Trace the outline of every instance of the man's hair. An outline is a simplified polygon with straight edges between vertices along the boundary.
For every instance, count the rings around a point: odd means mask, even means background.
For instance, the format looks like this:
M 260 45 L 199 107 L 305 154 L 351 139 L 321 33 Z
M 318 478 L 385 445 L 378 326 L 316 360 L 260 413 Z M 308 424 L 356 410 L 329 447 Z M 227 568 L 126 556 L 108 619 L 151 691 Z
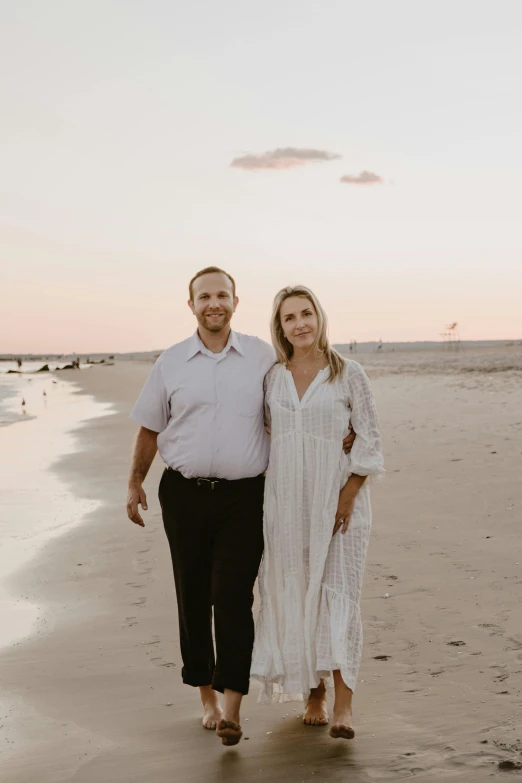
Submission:
M 212 274 L 217 273 L 224 274 L 230 281 L 232 285 L 233 293 L 233 297 L 237 296 L 236 295 L 236 286 L 234 278 L 228 273 L 224 270 L 218 267 L 214 266 L 209 266 L 197 272 L 191 280 L 189 284 L 189 293 L 190 301 L 193 301 L 193 283 L 199 278 L 207 274 Z

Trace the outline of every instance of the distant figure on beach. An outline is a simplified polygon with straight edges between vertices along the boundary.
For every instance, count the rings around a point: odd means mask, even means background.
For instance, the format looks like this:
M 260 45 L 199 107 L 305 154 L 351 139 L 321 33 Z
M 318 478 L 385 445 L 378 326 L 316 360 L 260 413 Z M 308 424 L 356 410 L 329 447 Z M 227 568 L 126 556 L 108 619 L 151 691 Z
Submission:
M 16 361 L 17 361 L 17 366 L 19 370 L 22 366 L 22 358 L 20 357 L 18 357 Z
M 236 745 L 241 738 L 240 707 L 243 695 L 248 692 L 254 632 L 252 612 L 253 590 L 263 550 L 263 495 L 270 443 L 264 425 L 263 380 L 277 358 L 272 347 L 258 338 L 233 332 L 230 323 L 238 303 L 234 279 L 218 267 L 208 267 L 195 274 L 189 285 L 189 304 L 199 326 L 191 337 L 162 352 L 130 416 L 140 425 L 135 445 L 129 482 L 127 514 L 136 525 L 145 526 L 137 506 L 148 509 L 143 483 L 158 449 L 167 466 L 162 475 L 159 492 L 163 521 L 171 552 L 177 596 L 184 683 L 199 687 L 203 708 L 203 727 L 216 730 L 224 745 Z M 342 447 L 339 435 L 338 450 L 350 449 L 354 436 L 347 436 Z M 215 647 L 212 635 L 212 608 L 214 617 Z M 220 705 L 218 692 L 224 693 L 224 705 Z
M 384 473 L 380 434 L 374 399 L 367 376 L 359 363 L 342 358 L 328 343 L 326 315 L 316 296 L 304 286 L 283 289 L 275 296 L 271 329 L 278 362 L 267 374 L 265 400 L 267 422 L 272 435 L 265 494 L 264 521 L 265 552 L 259 579 L 261 607 L 256 629 L 251 675 L 263 683 L 260 701 L 308 700 L 303 722 L 308 725 L 326 725 L 329 721 L 326 700 L 326 683 L 333 680 L 335 699 L 330 737 L 353 739 L 352 702 L 362 653 L 361 592 L 371 525 L 370 495 L 366 477 Z M 357 435 L 349 456 L 339 446 L 351 422 Z
M 376 347 L 377 352 L 382 352 L 383 348 L 383 344 L 382 339 L 379 339 L 379 341 L 377 344 L 377 349 Z

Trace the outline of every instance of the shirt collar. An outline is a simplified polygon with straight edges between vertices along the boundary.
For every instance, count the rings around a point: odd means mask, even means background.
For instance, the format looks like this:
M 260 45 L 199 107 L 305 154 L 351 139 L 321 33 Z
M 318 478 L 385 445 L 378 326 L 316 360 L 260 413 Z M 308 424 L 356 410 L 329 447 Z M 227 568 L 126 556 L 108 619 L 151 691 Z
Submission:
M 187 361 L 193 358 L 199 352 L 207 354 L 209 353 L 203 344 L 196 329 L 196 331 L 189 340 L 188 344 Z M 231 330 L 227 344 L 222 353 L 228 353 L 229 348 L 234 348 L 241 356 L 245 356 L 238 336 L 233 330 Z
M 234 348 L 241 356 L 244 356 L 244 352 L 241 346 L 238 334 L 232 330 L 231 330 L 229 342 L 229 346 Z

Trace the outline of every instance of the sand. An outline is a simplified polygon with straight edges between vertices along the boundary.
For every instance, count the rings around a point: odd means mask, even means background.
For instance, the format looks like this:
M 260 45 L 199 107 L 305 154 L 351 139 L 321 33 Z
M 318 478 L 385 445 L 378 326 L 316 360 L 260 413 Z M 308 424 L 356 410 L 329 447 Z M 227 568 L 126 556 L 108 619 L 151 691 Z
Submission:
M 80 524 L 49 544 L 11 583 L 12 590 L 52 607 L 53 622 L 33 637 L 0 654 L 3 689 L 0 704 L 0 779 L 9 783 L 151 783 L 344 781 L 447 780 L 480 781 L 512 771 L 514 778 L 522 774 L 522 722 L 520 712 L 522 681 L 522 548 L 520 544 L 522 424 L 522 349 L 467 351 L 465 355 L 417 354 L 360 355 L 371 377 L 378 402 L 385 444 L 387 478 L 373 487 L 374 526 L 366 571 L 363 610 L 365 645 L 359 685 L 354 701 L 357 736 L 352 742 L 329 739 L 326 729 L 302 726 L 300 704 L 259 706 L 255 684 L 242 709 L 245 738 L 235 749 L 224 749 L 214 735 L 201 728 L 197 691 L 181 684 L 176 611 L 170 562 L 156 495 L 161 466 L 157 459 L 146 483 L 149 501 L 145 530 L 131 525 L 125 514 L 126 480 L 134 427 L 127 414 L 152 366 L 128 362 L 68 376 L 79 383 L 79 390 L 117 404 L 117 414 L 89 421 L 78 431 L 82 450 L 61 460 L 54 468 L 80 498 L 103 500 L 103 505 Z

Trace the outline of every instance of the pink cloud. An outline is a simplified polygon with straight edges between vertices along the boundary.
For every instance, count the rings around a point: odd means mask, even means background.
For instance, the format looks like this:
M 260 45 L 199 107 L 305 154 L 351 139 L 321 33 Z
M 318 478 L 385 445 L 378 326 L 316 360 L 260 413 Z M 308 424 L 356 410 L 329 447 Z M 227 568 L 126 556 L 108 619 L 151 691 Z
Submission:
M 344 184 L 367 185 L 383 184 L 384 180 L 378 175 L 372 172 L 367 171 L 363 171 L 356 175 L 344 175 L 339 181 Z
M 231 162 L 230 166 L 237 168 L 254 171 L 263 170 L 283 170 L 305 165 L 312 162 L 328 161 L 341 158 L 338 154 L 320 150 L 294 148 L 288 147 L 265 152 L 260 154 L 249 154 L 236 158 Z

